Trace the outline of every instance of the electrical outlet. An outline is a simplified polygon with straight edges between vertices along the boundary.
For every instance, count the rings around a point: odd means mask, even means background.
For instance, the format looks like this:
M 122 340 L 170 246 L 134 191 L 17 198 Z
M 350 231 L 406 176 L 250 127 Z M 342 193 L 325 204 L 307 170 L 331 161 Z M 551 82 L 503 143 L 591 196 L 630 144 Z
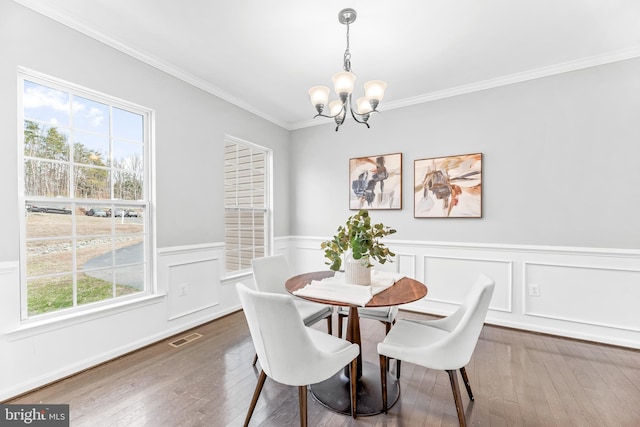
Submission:
M 187 283 L 183 283 L 179 285 L 179 290 L 180 296 L 186 296 L 188 292 L 187 291 Z
M 530 284 L 529 287 L 529 296 L 534 297 L 539 297 L 540 295 L 540 289 L 538 284 Z

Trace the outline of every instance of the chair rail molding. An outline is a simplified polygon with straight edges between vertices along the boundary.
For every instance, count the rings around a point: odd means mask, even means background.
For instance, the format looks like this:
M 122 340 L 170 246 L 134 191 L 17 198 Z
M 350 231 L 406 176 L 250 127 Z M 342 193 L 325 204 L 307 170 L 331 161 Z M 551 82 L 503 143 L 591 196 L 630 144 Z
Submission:
M 409 241 L 388 239 L 384 242 L 397 256 L 398 262 L 384 267 L 424 282 L 429 289 L 427 296 L 422 300 L 401 307 L 401 309 L 443 316 L 451 314 L 462 302 L 467 291 L 467 284 L 479 273 L 485 273 L 494 278 L 496 285 L 486 321 L 490 324 L 608 344 L 640 349 L 640 327 L 637 321 L 637 303 L 640 299 L 640 251 L 631 249 L 544 246 L 462 242 Z M 288 236 L 288 253 L 292 264 L 300 272 L 327 269 L 320 243 L 327 238 L 312 236 Z

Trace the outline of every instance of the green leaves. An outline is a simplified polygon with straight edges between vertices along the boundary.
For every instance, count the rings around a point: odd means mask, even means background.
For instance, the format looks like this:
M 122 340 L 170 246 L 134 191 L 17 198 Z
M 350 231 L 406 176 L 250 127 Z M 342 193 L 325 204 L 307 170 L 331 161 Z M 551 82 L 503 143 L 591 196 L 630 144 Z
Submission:
M 388 249 L 384 244 L 380 242 L 381 238 L 390 234 L 396 233 L 396 230 L 384 225 L 382 223 L 371 225 L 371 219 L 367 210 L 362 209 L 356 214 L 348 218 L 344 226 L 339 226 L 337 230 L 337 234 L 330 240 L 321 243 L 321 248 L 325 250 L 325 258 L 329 259 L 325 264 L 329 265 L 331 270 L 336 271 L 340 269 L 342 261 L 342 254 L 351 249 L 353 258 L 356 259 L 367 259 L 372 258 L 382 264 L 388 261 L 392 263 L 392 258 L 396 255 Z M 372 267 L 371 262 L 366 265 Z

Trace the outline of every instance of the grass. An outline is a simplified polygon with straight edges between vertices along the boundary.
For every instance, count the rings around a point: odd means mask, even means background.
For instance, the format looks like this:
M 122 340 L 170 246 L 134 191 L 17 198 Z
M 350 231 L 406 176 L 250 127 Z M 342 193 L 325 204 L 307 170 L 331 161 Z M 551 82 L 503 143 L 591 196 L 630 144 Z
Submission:
M 27 244 L 27 296 L 28 312 L 30 316 L 73 307 L 72 241 L 70 238 L 55 240 L 32 240 L 36 239 L 71 235 L 71 215 L 39 213 L 29 213 L 27 217 L 27 237 L 31 239 Z M 119 249 L 142 242 L 144 227 L 141 221 L 127 219 L 123 221 L 119 219 L 90 217 L 77 212 L 76 219 L 76 229 L 78 234 L 86 234 L 86 238 L 79 237 L 76 242 L 76 264 L 80 269 L 84 263 L 97 256 L 110 253 L 114 247 Z M 77 272 L 77 305 L 82 305 L 133 293 L 140 291 L 135 287 L 115 284 L 115 295 L 111 282 Z M 39 278 L 33 278 L 41 275 L 58 273 L 62 275 Z
M 73 287 L 70 275 L 36 280 L 31 281 L 28 286 L 28 312 L 30 316 L 36 315 L 67 308 L 73 307 Z M 111 283 L 103 280 L 84 275 L 79 275 L 77 286 L 77 305 L 81 305 L 113 298 L 113 289 Z M 116 296 L 120 296 L 133 293 L 140 291 L 132 286 L 116 285 Z

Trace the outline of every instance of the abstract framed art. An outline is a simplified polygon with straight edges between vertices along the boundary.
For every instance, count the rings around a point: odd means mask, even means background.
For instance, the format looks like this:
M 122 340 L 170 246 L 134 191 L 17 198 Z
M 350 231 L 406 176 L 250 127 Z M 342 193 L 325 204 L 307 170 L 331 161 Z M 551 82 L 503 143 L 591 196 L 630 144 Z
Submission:
M 414 217 L 419 218 L 478 218 L 482 217 L 482 153 L 469 154 L 414 160 Z
M 402 153 L 380 155 L 354 158 L 349 159 L 349 209 L 353 210 L 366 209 L 402 209 Z

